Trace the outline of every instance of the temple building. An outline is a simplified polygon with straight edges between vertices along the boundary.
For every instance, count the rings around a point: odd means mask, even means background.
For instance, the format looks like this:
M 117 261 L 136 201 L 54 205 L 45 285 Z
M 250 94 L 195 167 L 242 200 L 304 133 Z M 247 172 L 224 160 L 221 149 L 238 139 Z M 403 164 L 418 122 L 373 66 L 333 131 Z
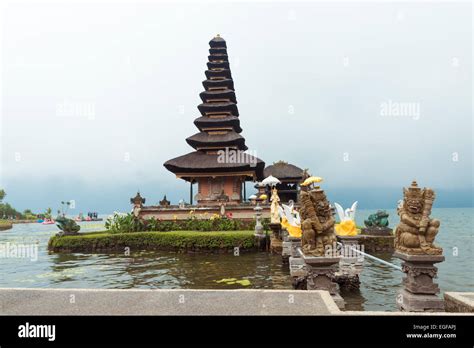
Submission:
M 190 183 L 190 204 L 196 201 L 198 205 L 212 206 L 219 205 L 223 202 L 227 205 L 237 205 L 245 201 L 245 181 L 263 180 L 264 176 L 263 170 L 265 165 L 263 161 L 244 152 L 247 148 L 245 140 L 240 134 L 242 132 L 234 86 L 228 59 L 226 41 L 218 35 L 209 42 L 210 46 L 207 67 L 209 68 L 205 72 L 206 78 L 203 82 L 204 90 L 200 95 L 202 102 L 198 107 L 201 116 L 195 119 L 194 123 L 199 132 L 187 138 L 187 142 L 195 151 L 167 161 L 163 166 L 178 177 Z M 197 194 L 193 196 L 193 183 L 197 183 Z
M 292 164 L 283 161 L 279 161 L 267 166 L 264 170 L 264 177 L 267 177 L 271 175 L 279 179 L 281 183 L 276 185 L 281 202 L 289 202 L 291 199 L 294 203 L 298 202 L 300 188 L 299 185 L 303 180 L 305 176 L 305 171 L 302 169 Z
M 171 204 L 165 196 L 157 203 L 145 206 L 145 199 L 138 193 L 131 201 L 134 215 L 144 219 L 177 220 L 187 220 L 192 212 L 200 220 L 214 214 L 227 215 L 238 219 L 251 221 L 255 219 L 255 203 L 260 205 L 262 218 L 270 218 L 270 207 L 268 199 L 259 198 L 265 193 L 269 197 L 271 196 L 270 187 L 264 185 L 260 182 L 271 174 L 282 182 L 276 186 L 282 202 L 298 201 L 299 185 L 307 173 L 300 168 L 282 161 L 277 162 L 265 168 L 265 162 L 246 152 L 247 148 L 242 132 L 233 80 L 230 68 L 225 40 L 218 35 L 209 42 L 210 46 L 205 80 L 203 82 L 204 91 L 200 95 L 202 102 L 198 107 L 201 116 L 194 120 L 194 125 L 199 129 L 197 133 L 187 138 L 187 143 L 195 150 L 187 154 L 171 159 L 164 163 L 165 168 L 190 184 L 189 205 L 182 200 L 177 204 Z M 257 192 L 249 192 L 252 201 L 246 201 L 245 185 L 247 181 L 257 182 Z

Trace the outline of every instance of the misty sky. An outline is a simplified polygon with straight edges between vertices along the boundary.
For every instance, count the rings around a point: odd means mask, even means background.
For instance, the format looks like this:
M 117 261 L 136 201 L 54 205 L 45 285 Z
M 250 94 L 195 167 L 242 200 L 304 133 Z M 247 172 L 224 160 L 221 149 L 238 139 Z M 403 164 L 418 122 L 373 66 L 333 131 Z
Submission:
M 438 206 L 472 206 L 473 183 L 472 56 L 472 11 L 470 3 L 379 3 L 311 2 L 296 4 L 288 2 L 234 3 L 208 2 L 182 3 L 121 2 L 61 4 L 55 2 L 8 4 L 2 8 L 2 31 L 1 186 L 7 191 L 7 201 L 19 209 L 43 210 L 49 206 L 57 208 L 61 200 L 75 199 L 78 211 L 96 210 L 105 212 L 129 210 L 129 199 L 139 189 L 152 205 L 166 194 L 174 204 L 181 198 L 188 199 L 189 184 L 179 180 L 162 166 L 166 160 L 193 151 L 184 139 L 198 131 L 192 121 L 197 117 L 210 40 L 217 32 L 226 39 L 243 131 L 247 146 L 268 164 L 278 160 L 286 160 L 324 178 L 323 186 L 331 199 L 347 205 L 357 199 L 361 208 L 394 208 L 403 188 L 416 178 L 420 185 L 434 187 L 438 193 Z

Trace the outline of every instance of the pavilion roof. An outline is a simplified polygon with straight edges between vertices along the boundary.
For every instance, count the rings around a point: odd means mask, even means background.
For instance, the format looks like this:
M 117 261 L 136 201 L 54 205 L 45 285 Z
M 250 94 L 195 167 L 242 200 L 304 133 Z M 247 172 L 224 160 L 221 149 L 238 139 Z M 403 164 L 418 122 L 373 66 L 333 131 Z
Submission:
M 221 162 L 217 153 L 210 154 L 203 151 L 196 151 L 175 158 L 167 161 L 163 164 L 168 170 L 176 174 L 185 173 L 211 173 L 222 172 L 226 173 L 249 172 L 255 172 L 257 180 L 263 180 L 263 171 L 265 164 L 263 161 L 256 157 L 247 154 L 248 163 L 231 163 L 228 161 Z
M 268 166 L 264 170 L 264 176 L 267 177 L 271 175 L 281 180 L 293 180 L 298 181 L 302 180 L 303 176 L 303 169 L 300 168 L 292 164 L 286 162 L 280 161 Z

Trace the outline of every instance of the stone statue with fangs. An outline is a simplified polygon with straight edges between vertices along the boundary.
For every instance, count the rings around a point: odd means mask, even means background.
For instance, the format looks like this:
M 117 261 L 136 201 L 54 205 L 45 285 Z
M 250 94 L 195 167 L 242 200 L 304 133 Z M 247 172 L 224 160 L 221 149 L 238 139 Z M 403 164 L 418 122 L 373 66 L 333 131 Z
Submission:
M 300 214 L 302 222 L 302 250 L 305 255 L 314 256 L 325 256 L 325 251 L 334 247 L 337 241 L 334 229 L 335 221 L 330 204 L 326 197 L 325 192 L 318 187 L 310 190 L 301 189 L 300 198 Z
M 442 254 L 442 249 L 433 243 L 440 226 L 440 221 L 436 219 L 431 219 L 430 216 L 433 203 L 435 198 L 435 194 L 433 190 L 429 188 L 420 188 L 415 180 L 410 187 L 404 189 L 404 200 L 399 202 L 398 211 L 400 218 L 400 222 L 395 231 L 395 247 L 396 251 L 407 254 L 416 255 L 438 255 Z

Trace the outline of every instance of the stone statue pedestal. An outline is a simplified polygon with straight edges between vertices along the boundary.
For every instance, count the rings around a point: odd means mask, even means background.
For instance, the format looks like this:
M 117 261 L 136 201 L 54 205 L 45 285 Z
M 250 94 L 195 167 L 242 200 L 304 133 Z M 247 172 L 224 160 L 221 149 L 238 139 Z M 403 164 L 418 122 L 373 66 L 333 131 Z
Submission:
M 334 280 L 338 283 L 340 287 L 349 290 L 356 290 L 360 288 L 360 282 L 359 275 L 363 269 L 364 256 L 353 250 L 364 251 L 362 246 L 359 245 L 360 236 L 337 236 L 338 241 L 342 243 L 341 257 L 339 265 L 339 269 L 335 274 Z
M 438 285 L 432 281 L 437 275 L 437 268 L 433 265 L 445 260 L 444 255 L 413 255 L 395 251 L 394 256 L 402 260 L 402 270 L 406 275 L 403 279 L 403 289 L 399 291 L 397 298 L 397 305 L 400 311 L 419 312 L 444 312 L 444 300 L 437 296 L 440 291 Z
M 302 255 L 307 273 L 307 290 L 325 290 L 329 292 L 340 309 L 344 309 L 345 303 L 339 293 L 339 285 L 333 281 L 336 272 L 340 261 L 340 257 L 324 257 L 308 256 L 304 254 Z
M 270 223 L 268 227 L 272 230 L 272 234 L 270 238 L 270 248 L 271 252 L 280 254 L 282 253 L 283 243 L 281 235 L 281 224 L 279 223 Z
M 391 236 L 393 235 L 393 231 L 391 228 L 385 227 L 366 227 L 361 229 L 361 234 L 363 235 L 382 236 Z

